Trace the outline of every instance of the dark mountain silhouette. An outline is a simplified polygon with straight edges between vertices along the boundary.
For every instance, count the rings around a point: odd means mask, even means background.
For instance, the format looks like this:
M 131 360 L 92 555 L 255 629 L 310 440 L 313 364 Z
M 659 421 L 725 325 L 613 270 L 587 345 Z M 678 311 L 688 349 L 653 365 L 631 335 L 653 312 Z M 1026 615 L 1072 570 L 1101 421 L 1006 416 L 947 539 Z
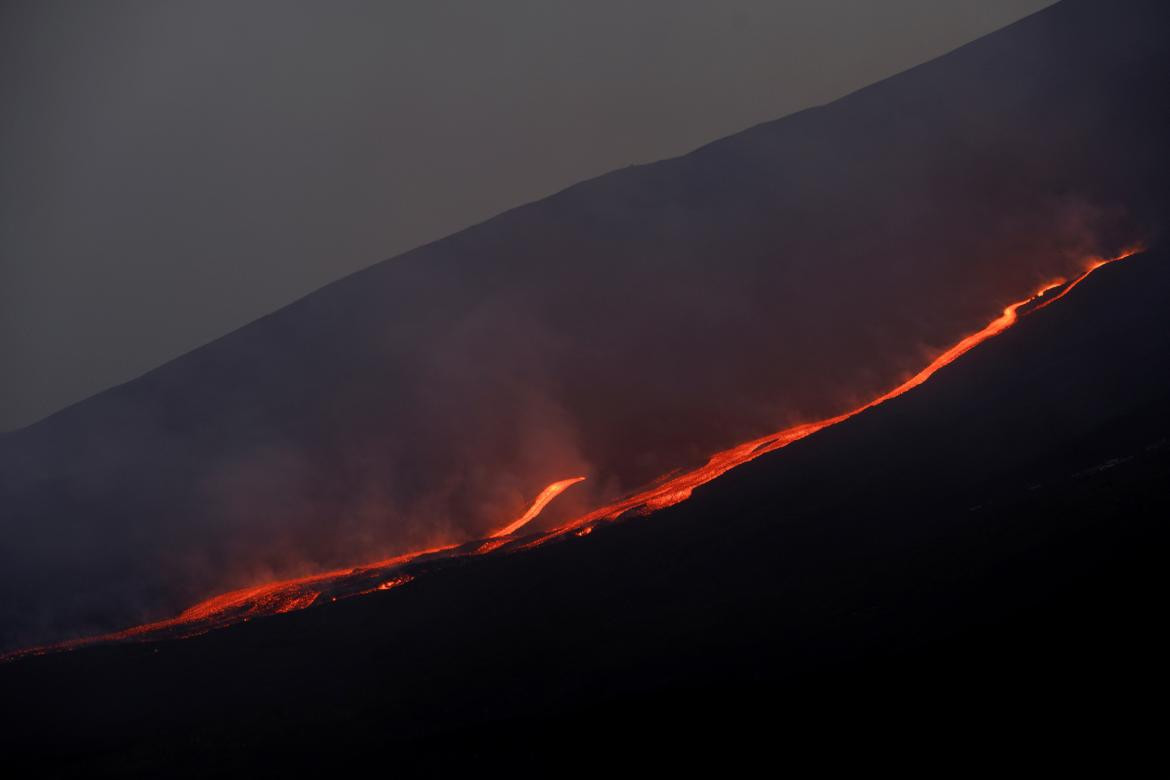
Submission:
M 745 131 L 676 159 L 611 173 L 356 274 L 140 378 L 0 439 L 0 497 L 6 540 L 0 551 L 0 646 L 8 648 L 165 617 L 204 596 L 261 579 L 376 558 L 386 553 L 481 535 L 512 520 L 544 484 L 581 473 L 591 478 L 557 503 L 560 513 L 586 507 L 737 441 L 801 420 L 826 416 L 880 392 L 1046 277 L 1073 274 L 1090 254 L 1109 254 L 1136 239 L 1156 244 L 1167 205 L 1166 9 L 1161 2 L 1069 0 L 944 57 L 833 103 Z
M 874 760 L 874 741 L 889 753 L 922 757 L 962 742 L 945 760 L 977 761 L 1005 750 L 1100 745 L 1120 729 L 1131 757 L 1154 725 L 1144 705 L 1166 695 L 1161 614 L 1170 448 L 1170 253 L 1159 248 L 1102 269 L 1066 297 L 975 350 L 914 391 L 727 474 L 675 507 L 527 552 L 479 558 L 431 573 L 394 590 L 243 624 L 191 639 L 94 647 L 0 664 L 0 694 L 11 717 L 0 736 L 9 759 L 29 754 L 85 772 L 328 771 L 369 759 L 398 773 L 501 770 L 562 771 L 564 763 L 627 767 L 635 754 L 658 768 L 691 768 L 704 755 L 725 771 L 739 760 L 786 760 L 815 746 L 821 761 Z

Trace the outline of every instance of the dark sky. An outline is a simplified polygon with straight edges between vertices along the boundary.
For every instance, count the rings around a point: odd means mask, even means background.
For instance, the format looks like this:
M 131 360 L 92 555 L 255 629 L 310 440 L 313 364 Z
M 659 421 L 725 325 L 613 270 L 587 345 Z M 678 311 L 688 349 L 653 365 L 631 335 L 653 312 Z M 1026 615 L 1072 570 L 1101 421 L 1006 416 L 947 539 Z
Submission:
M 97 3 L 6 0 L 0 8 L 0 410 L 0 431 L 19 427 L 221 335 L 342 275 L 607 170 L 675 155 L 743 128 L 828 100 L 940 54 L 1051 3 L 1047 0 L 678 0 L 559 2 L 548 0 L 348 2 L 166 2 L 155 0 Z

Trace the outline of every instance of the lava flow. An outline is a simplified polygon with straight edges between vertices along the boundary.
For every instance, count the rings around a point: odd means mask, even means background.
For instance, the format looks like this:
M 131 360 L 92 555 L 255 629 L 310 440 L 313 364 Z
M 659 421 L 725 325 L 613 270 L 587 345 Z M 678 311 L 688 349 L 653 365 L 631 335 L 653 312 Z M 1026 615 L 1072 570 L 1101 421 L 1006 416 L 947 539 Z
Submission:
M 906 381 L 880 396 L 848 412 L 818 421 L 798 425 L 735 446 L 715 454 L 701 467 L 657 482 L 651 487 L 593 511 L 529 542 L 526 547 L 536 546 L 556 536 L 586 528 L 597 522 L 611 520 L 631 512 L 644 514 L 676 504 L 690 497 L 694 489 L 749 461 L 789 445 L 823 429 L 839 423 L 901 395 L 924 383 L 940 369 L 950 364 L 980 344 L 1012 327 L 1019 319 L 1021 309 L 1031 304 L 1037 304 L 1028 313 L 1039 310 L 1064 297 L 1094 271 L 1105 265 L 1127 258 L 1142 250 L 1139 245 L 1110 258 L 1098 258 L 1089 262 L 1085 270 L 1071 281 L 1059 277 L 1043 285 L 1030 296 L 1007 306 L 997 318 L 980 330 L 965 337 L 934 359 L 930 364 Z M 1047 298 L 1049 293 L 1058 289 L 1059 293 Z
M 14 653 L 9 658 L 109 641 L 170 637 L 187 637 L 256 617 L 299 610 L 321 602 L 395 588 L 409 582 L 425 570 L 449 560 L 499 551 L 527 549 L 569 534 L 585 536 L 599 523 L 634 514 L 647 514 L 689 499 L 694 489 L 747 462 L 784 447 L 899 396 L 920 385 L 936 373 L 982 343 L 1009 329 L 1023 316 L 1049 306 L 1064 297 L 1096 269 L 1142 251 L 1138 247 L 1111 258 L 1094 260 L 1074 280 L 1054 279 L 1026 298 L 1008 305 L 997 318 L 940 354 L 919 372 L 891 390 L 854 409 L 827 419 L 797 425 L 738 445 L 715 454 L 701 467 L 661 478 L 647 488 L 539 534 L 525 538 L 516 537 L 517 532 L 533 521 L 557 496 L 586 477 L 574 477 L 551 483 L 541 492 L 523 515 L 483 540 L 420 551 L 353 568 L 342 569 L 232 591 L 204 601 L 171 618 L 112 633 Z
M 409 553 L 357 567 L 341 569 L 234 590 L 200 602 L 173 617 L 102 635 L 71 640 L 45 647 L 28 649 L 1 656 L 0 660 L 80 647 L 103 642 L 164 637 L 185 638 L 256 617 L 279 614 L 303 609 L 318 603 L 391 589 L 414 580 L 414 574 L 401 571 L 406 564 L 424 565 L 427 561 L 438 561 L 460 554 L 481 555 L 513 542 L 509 536 L 537 517 L 548 504 L 569 487 L 586 479 L 582 476 L 553 482 L 543 490 L 525 513 L 477 546 L 453 545 Z

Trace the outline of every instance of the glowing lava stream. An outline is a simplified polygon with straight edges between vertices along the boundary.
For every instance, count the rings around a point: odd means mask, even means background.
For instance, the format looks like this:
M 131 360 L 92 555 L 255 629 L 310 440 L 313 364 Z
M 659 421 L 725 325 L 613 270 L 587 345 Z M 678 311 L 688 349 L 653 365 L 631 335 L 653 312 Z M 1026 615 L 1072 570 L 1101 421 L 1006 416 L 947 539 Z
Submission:
M 515 533 L 535 519 L 552 500 L 586 477 L 575 477 L 548 484 L 522 516 L 478 543 L 441 547 L 403 555 L 353 568 L 348 568 L 236 590 L 200 602 L 175 617 L 100 636 L 74 640 L 50 646 L 11 653 L 3 659 L 117 640 L 191 636 L 252 618 L 303 609 L 323 599 L 333 600 L 397 587 L 413 580 L 415 575 L 403 570 L 407 565 L 489 553 L 497 549 L 524 550 L 568 534 L 587 535 L 596 524 L 631 513 L 645 514 L 682 502 L 691 496 L 693 490 L 734 468 L 893 399 L 926 382 L 934 374 L 980 344 L 1011 328 L 1019 319 L 1021 308 L 1036 303 L 1027 315 L 1059 301 L 1096 269 L 1142 251 L 1139 246 L 1110 259 L 1094 259 L 1082 274 L 1070 281 L 1056 278 L 1029 297 L 1006 306 L 1000 316 L 943 352 L 921 371 L 888 392 L 848 412 L 818 421 L 801 424 L 744 443 L 712 455 L 702 467 L 659 479 L 648 488 L 590 512 L 553 529 L 527 539 L 516 538 Z M 1063 287 L 1059 293 L 1049 298 L 1047 292 Z

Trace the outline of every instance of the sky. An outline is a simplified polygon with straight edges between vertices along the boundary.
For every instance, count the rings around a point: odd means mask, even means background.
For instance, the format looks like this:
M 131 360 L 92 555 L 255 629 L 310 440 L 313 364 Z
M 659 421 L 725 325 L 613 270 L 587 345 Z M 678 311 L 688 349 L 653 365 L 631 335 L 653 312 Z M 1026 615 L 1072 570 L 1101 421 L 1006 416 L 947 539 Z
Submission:
M 677 155 L 752 125 L 824 103 L 931 58 L 1051 4 L 1048 0 L 684 0 L 562 2 L 555 0 L 324 2 L 128 0 L 106 4 L 45 0 L 0 3 L 0 318 L 0 431 L 18 428 L 225 334 L 344 275 L 609 170 Z

